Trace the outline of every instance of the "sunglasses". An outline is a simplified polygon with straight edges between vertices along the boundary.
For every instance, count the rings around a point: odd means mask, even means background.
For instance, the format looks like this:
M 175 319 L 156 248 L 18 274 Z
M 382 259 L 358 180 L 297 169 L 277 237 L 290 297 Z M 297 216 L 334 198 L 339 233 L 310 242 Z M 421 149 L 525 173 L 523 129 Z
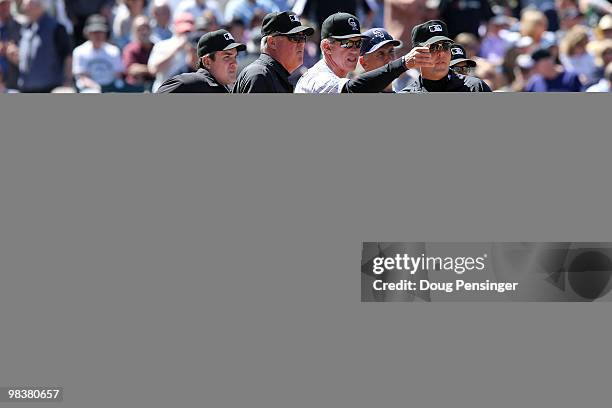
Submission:
M 440 42 L 429 45 L 429 49 L 430 53 L 443 52 L 449 52 L 451 48 L 453 43 L 449 42 Z
M 302 34 L 292 34 L 288 35 L 278 35 L 288 39 L 288 41 L 295 43 L 304 43 L 306 42 L 308 37 L 306 35 Z
M 456 73 L 464 75 L 473 75 L 475 72 L 475 68 L 467 66 L 455 66 L 451 69 Z
M 335 41 L 340 43 L 340 47 L 343 48 L 347 49 L 354 48 L 360 49 L 364 40 L 360 40 L 362 39 L 356 40 L 345 39 L 343 40 L 335 40 Z

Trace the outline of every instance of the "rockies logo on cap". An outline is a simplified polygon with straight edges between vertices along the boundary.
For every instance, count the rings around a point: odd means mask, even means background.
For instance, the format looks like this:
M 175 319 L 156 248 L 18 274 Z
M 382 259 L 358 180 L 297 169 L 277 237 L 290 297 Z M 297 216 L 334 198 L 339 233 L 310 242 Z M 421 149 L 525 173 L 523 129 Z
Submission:
M 289 15 L 289 17 L 291 21 L 299 23 L 300 21 L 298 16 L 296 15 Z
M 225 39 L 229 41 L 234 41 L 234 39 L 230 33 L 225 33 L 224 36 Z
M 347 21 L 350 26 L 351 26 L 354 31 L 358 31 L 358 27 L 357 23 L 354 18 L 349 18 Z
M 443 27 L 441 25 L 435 24 L 429 26 L 429 31 L 433 33 L 436 32 L 443 32 Z
M 454 55 L 463 55 L 463 51 L 459 48 L 451 48 L 451 54 Z

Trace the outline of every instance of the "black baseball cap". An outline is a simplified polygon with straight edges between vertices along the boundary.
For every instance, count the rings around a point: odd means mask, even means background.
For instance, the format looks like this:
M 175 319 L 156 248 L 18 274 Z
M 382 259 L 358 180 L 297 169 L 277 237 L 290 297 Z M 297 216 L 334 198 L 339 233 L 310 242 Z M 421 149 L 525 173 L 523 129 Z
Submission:
M 327 17 L 322 24 L 321 31 L 321 38 L 323 39 L 327 38 L 342 39 L 352 38 L 357 36 L 364 37 L 361 33 L 359 20 L 353 15 L 348 13 L 338 12 Z
M 282 12 L 275 12 L 267 14 L 263 19 L 261 31 L 263 36 L 268 36 L 274 34 L 288 35 L 293 34 L 303 33 L 308 36 L 314 35 L 314 29 L 310 27 L 302 25 L 298 15 L 289 11 L 284 11 Z
M 448 36 L 448 31 L 447 26 L 442 20 L 431 20 L 416 26 L 412 30 L 412 40 L 413 46 L 428 46 L 437 42 L 444 41 L 452 41 Z
M 542 59 L 551 58 L 552 56 L 551 52 L 548 49 L 544 48 L 540 48 L 536 50 L 531 54 L 531 57 L 534 63 L 536 63 Z
M 400 47 L 403 43 L 399 40 L 395 40 L 385 29 L 379 28 L 373 28 L 363 33 L 364 36 L 360 52 L 360 56 L 361 55 L 369 54 L 374 52 L 383 46 L 388 44 L 392 44 L 396 47 Z
M 241 43 L 236 42 L 232 35 L 226 29 L 219 29 L 221 30 L 212 31 L 201 36 L 197 45 L 197 54 L 200 58 L 208 54 L 219 51 L 225 51 L 233 49 L 237 49 L 237 51 L 246 51 L 246 45 Z
M 473 60 L 467 57 L 467 53 L 464 47 L 458 44 L 453 44 L 450 50 L 451 54 L 451 58 L 450 65 L 451 67 L 461 62 L 467 62 L 468 67 L 476 67 L 477 63 Z

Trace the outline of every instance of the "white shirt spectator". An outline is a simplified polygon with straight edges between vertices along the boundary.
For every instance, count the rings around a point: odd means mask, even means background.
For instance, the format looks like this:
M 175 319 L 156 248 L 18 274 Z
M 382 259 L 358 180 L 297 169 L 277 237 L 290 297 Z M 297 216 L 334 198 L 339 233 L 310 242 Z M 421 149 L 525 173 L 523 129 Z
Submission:
M 73 73 L 75 76 L 85 74 L 98 84 L 104 86 L 112 84 L 119 74 L 123 72 L 123 65 L 119 48 L 109 43 L 104 43 L 102 47 L 95 49 L 91 41 L 87 41 L 73 50 Z
M 324 59 L 322 59 L 307 71 L 298 81 L 295 88 L 294 93 L 341 93 L 343 86 L 350 80 L 347 78 L 340 78 L 329 68 Z
M 176 52 L 172 58 L 171 62 L 166 69 L 159 71 L 156 75 L 153 87 L 151 92 L 156 92 L 159 87 L 173 72 L 175 72 L 185 65 L 187 56 L 183 48 Z M 164 58 L 164 56 L 168 55 L 168 50 L 177 48 L 178 43 L 183 41 L 180 38 L 175 36 L 169 39 L 161 41 L 155 44 L 151 52 L 148 63 L 149 69 L 152 70 L 152 65 L 154 65 Z
M 610 82 L 604 78 L 605 79 L 602 79 L 597 83 L 593 85 L 586 89 L 586 92 L 593 92 L 604 93 L 609 92 L 611 91 L 610 86 Z
M 217 21 L 217 24 L 220 25 L 224 24 L 224 18 L 223 13 L 220 6 L 218 2 L 214 0 L 206 0 L 200 5 L 194 0 L 182 0 L 178 5 L 174 13 L 187 12 L 191 14 L 196 18 L 200 17 L 204 11 L 208 9 L 212 11 Z

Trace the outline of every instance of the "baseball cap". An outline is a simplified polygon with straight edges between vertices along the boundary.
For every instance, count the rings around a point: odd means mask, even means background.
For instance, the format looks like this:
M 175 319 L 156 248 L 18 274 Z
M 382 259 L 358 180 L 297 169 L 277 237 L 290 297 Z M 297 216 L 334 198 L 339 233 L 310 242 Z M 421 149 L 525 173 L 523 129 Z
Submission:
M 363 33 L 364 36 L 360 52 L 360 56 L 361 55 L 369 54 L 374 52 L 385 45 L 390 44 L 394 45 L 395 47 L 399 47 L 403 44 L 400 40 L 395 40 L 387 31 L 381 28 L 373 28 Z
M 86 34 L 93 32 L 108 32 L 108 27 L 106 18 L 103 16 L 98 14 L 94 14 L 87 18 L 83 32 Z
M 413 46 L 428 46 L 434 43 L 442 41 L 452 41 L 448 36 L 448 30 L 446 24 L 440 20 L 431 20 L 414 27 L 412 31 L 412 40 Z
M 327 17 L 322 24 L 321 31 L 321 38 L 323 39 L 327 38 L 342 39 L 352 38 L 357 36 L 364 37 L 361 33 L 359 20 L 353 15 L 348 13 L 338 12 Z
M 552 56 L 551 52 L 547 49 L 543 48 L 540 48 L 536 50 L 531 54 L 531 59 L 532 59 L 534 63 L 536 63 L 541 60 L 544 59 L 552 57 Z
M 174 31 L 178 34 L 183 34 L 193 30 L 195 26 L 195 22 L 194 18 L 191 13 L 185 12 L 181 12 L 175 17 L 174 22 Z
M 202 35 L 197 44 L 197 54 L 200 58 L 207 54 L 219 51 L 225 51 L 233 49 L 237 49 L 237 51 L 246 51 L 246 45 L 241 43 L 236 42 L 232 35 L 226 29 L 221 29 L 214 31 Z
M 467 57 L 467 53 L 464 47 L 458 44 L 453 44 L 450 49 L 451 53 L 451 57 L 450 66 L 453 66 L 461 62 L 467 62 L 468 67 L 476 67 L 477 63 L 473 60 Z
M 274 34 L 278 34 L 285 35 L 303 33 L 308 36 L 314 35 L 314 29 L 310 27 L 302 25 L 298 15 L 289 11 L 285 11 L 281 12 L 273 12 L 268 14 L 263 18 L 261 31 L 263 36 L 266 36 Z
M 612 29 L 612 15 L 610 14 L 605 14 L 600 20 L 597 26 L 598 29 L 603 31 Z

